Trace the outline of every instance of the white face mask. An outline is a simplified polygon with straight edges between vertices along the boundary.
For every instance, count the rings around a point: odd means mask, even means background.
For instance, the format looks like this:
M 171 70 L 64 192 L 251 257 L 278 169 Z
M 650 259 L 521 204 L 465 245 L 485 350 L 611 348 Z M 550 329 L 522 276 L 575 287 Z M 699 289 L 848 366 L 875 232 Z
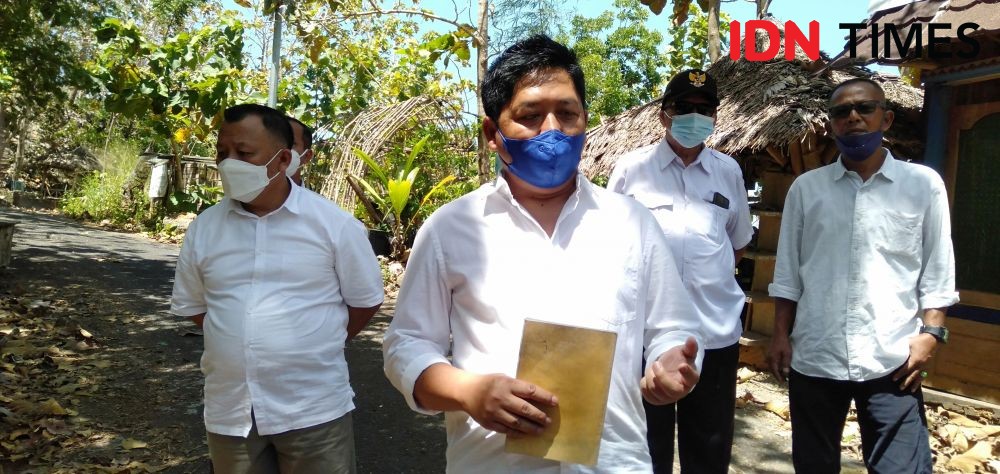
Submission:
M 301 156 L 298 152 L 291 148 L 291 159 L 288 167 L 286 170 L 286 174 L 288 177 L 292 177 L 301 165 Z
M 282 150 L 278 150 L 265 165 L 256 165 L 234 158 L 227 158 L 221 161 L 218 166 L 225 196 L 241 202 L 248 203 L 254 200 L 274 178 L 280 175 L 279 173 L 271 177 L 267 176 L 267 167 Z

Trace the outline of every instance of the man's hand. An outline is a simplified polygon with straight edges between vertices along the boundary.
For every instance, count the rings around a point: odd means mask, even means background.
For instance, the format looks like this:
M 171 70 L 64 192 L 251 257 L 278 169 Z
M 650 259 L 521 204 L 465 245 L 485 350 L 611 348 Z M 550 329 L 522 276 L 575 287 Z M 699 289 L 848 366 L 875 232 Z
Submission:
M 919 334 L 910 338 L 909 347 L 909 356 L 905 363 L 893 374 L 893 382 L 901 381 L 899 389 L 914 392 L 920 387 L 926 374 L 925 369 L 936 350 L 938 342 L 936 338 L 929 334 Z
M 510 436 L 532 435 L 540 433 L 552 420 L 532 403 L 555 407 L 559 403 L 556 396 L 536 385 L 500 374 L 476 375 L 470 380 L 466 394 L 460 401 L 462 408 L 483 427 Z
M 646 372 L 640 383 L 641 393 L 646 401 L 654 405 L 664 405 L 673 403 L 687 395 L 699 380 L 699 375 L 694 367 L 698 346 L 694 338 L 689 337 L 683 345 L 674 347 L 665 352 L 656 360 L 647 365 Z
M 767 359 L 772 373 L 780 383 L 785 383 L 790 372 L 792 356 L 792 348 L 787 335 L 776 333 L 772 336 L 768 352 Z

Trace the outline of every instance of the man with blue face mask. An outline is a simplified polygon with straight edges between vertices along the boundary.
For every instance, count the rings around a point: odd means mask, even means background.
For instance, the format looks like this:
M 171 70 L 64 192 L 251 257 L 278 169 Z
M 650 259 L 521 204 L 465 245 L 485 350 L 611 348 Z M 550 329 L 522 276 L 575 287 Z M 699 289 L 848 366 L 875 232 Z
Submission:
M 865 77 L 845 81 L 833 89 L 828 110 L 830 131 L 841 154 L 838 161 L 798 176 L 788 192 L 783 211 L 774 277 L 768 291 L 775 300 L 775 325 L 769 353 L 771 368 L 778 380 L 788 378 L 792 434 L 792 455 L 796 473 L 840 473 L 841 435 L 852 399 L 856 407 L 864 460 L 870 473 L 931 473 L 932 463 L 920 386 L 936 349 L 949 339 L 944 325 L 946 308 L 958 302 L 947 193 L 942 178 L 932 168 L 895 159 L 890 151 L 882 147 L 882 135 L 892 124 L 893 112 L 886 109 L 885 95 L 879 84 Z
M 705 358 L 699 383 L 689 396 L 674 404 L 663 406 L 645 405 L 649 421 L 648 440 L 656 473 L 671 473 L 674 456 L 674 435 L 676 422 L 681 472 L 727 473 L 734 432 L 734 414 L 741 319 L 745 296 L 734 277 L 734 270 L 752 236 L 748 202 L 741 169 L 734 159 L 703 144 L 713 130 L 719 102 L 715 80 L 703 70 L 682 71 L 669 81 L 661 102 L 660 120 L 666 130 L 664 139 L 658 143 L 635 151 L 619 159 L 607 185 L 608 189 L 631 196 L 652 211 L 669 243 L 686 289 L 694 303 L 705 338 Z
M 413 410 L 428 414 L 446 412 L 448 472 L 652 472 L 646 441 L 642 399 L 655 404 L 671 403 L 687 394 L 697 381 L 701 355 L 698 322 L 681 283 L 670 251 L 653 215 L 635 201 L 594 186 L 577 172 L 587 120 L 583 73 L 572 51 L 544 36 L 532 36 L 511 46 L 493 62 L 480 88 L 486 114 L 482 130 L 503 166 L 497 180 L 440 208 L 420 227 L 393 318 L 384 340 L 385 373 Z M 617 333 L 607 405 L 592 410 L 606 410 L 596 466 L 565 463 L 504 452 L 505 437 L 537 437 L 540 430 L 553 422 L 537 406 L 557 407 L 560 394 L 516 378 L 522 329 L 527 318 Z M 650 361 L 643 373 L 642 357 Z
M 205 349 L 200 363 L 204 374 L 204 415 L 210 455 L 215 473 L 354 473 L 355 467 L 352 423 L 353 397 L 343 350 L 347 341 L 360 332 L 382 304 L 383 290 L 380 269 L 361 223 L 323 197 L 293 184 L 286 174 L 293 144 L 292 128 L 285 116 L 276 110 L 252 103 L 226 108 L 218 137 L 216 158 L 226 198 L 200 214 L 187 231 L 177 265 L 170 312 L 192 320 L 204 329 Z

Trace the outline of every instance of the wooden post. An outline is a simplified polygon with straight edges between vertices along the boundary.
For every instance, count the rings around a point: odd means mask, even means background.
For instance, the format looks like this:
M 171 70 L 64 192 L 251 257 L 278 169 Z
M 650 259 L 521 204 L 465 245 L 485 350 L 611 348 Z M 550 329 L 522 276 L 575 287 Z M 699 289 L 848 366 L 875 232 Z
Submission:
M 791 166 L 793 172 L 796 176 L 802 174 L 804 170 L 801 146 L 799 139 L 794 139 L 788 143 Z

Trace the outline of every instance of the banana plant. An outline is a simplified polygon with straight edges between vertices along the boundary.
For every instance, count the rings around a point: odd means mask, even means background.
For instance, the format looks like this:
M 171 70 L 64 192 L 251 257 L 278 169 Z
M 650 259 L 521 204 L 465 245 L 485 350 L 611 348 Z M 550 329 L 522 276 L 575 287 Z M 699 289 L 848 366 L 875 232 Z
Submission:
M 436 183 L 419 201 L 414 208 L 411 205 L 416 197 L 413 193 L 415 183 L 419 175 L 420 167 L 414 165 L 414 161 L 424 147 L 430 137 L 426 135 L 414 145 L 403 165 L 397 170 L 391 170 L 386 166 L 381 165 L 363 150 L 354 147 L 353 152 L 369 169 L 372 180 L 353 175 L 348 176 L 348 183 L 359 199 L 372 222 L 386 224 L 391 230 L 391 258 L 398 261 L 404 261 L 406 252 L 406 237 L 419 223 L 418 217 L 424 207 L 434 195 L 442 190 L 457 178 L 453 175 L 447 176 Z

